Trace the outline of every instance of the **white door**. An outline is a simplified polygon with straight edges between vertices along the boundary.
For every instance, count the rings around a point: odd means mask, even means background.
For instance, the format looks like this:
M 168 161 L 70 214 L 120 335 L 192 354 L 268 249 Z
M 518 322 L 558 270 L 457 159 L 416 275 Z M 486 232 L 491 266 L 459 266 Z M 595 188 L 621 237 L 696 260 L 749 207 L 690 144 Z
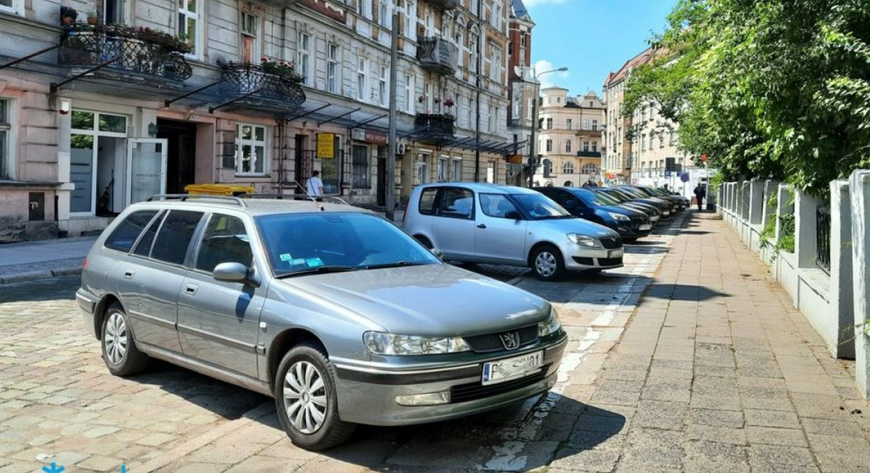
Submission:
M 151 196 L 165 193 L 166 187 L 167 152 L 167 139 L 128 139 L 128 160 L 127 167 L 130 171 L 127 175 L 127 205 L 147 200 Z

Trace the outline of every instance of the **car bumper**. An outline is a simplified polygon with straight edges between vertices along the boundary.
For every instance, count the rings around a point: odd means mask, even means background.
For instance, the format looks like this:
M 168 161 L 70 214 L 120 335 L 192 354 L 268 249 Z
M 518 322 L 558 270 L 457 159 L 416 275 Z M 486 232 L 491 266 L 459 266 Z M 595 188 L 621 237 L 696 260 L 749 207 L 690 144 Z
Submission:
M 82 288 L 79 288 L 76 293 L 76 300 L 82 312 L 84 320 L 85 327 L 90 334 L 96 337 L 94 321 L 94 313 L 97 303 L 97 298 Z
M 428 423 L 458 418 L 503 407 L 547 391 L 555 385 L 559 365 L 568 340 L 564 334 L 558 341 L 547 344 L 539 343 L 510 352 L 500 352 L 487 360 L 458 366 L 434 367 L 418 370 L 391 370 L 379 368 L 366 368 L 360 365 L 347 366 L 340 361 L 336 362 L 338 404 L 340 416 L 343 421 L 371 425 L 392 426 Z M 543 365 L 541 371 L 512 381 L 484 386 L 481 381 L 483 365 L 486 361 L 493 361 L 535 352 L 544 350 Z M 450 401 L 442 404 L 409 406 L 398 404 L 397 396 L 409 396 L 450 392 Z
M 605 249 L 603 248 L 587 248 L 572 244 L 568 247 L 561 248 L 563 254 L 566 255 L 565 262 L 565 268 L 572 271 L 597 269 L 612 269 L 622 267 L 623 265 L 624 248 Z
M 641 225 L 634 224 L 624 226 L 620 225 L 613 229 L 619 233 L 619 234 L 623 239 L 630 238 L 639 238 L 649 236 L 652 230 L 652 223 L 647 224 L 643 224 L 648 228 L 641 230 Z

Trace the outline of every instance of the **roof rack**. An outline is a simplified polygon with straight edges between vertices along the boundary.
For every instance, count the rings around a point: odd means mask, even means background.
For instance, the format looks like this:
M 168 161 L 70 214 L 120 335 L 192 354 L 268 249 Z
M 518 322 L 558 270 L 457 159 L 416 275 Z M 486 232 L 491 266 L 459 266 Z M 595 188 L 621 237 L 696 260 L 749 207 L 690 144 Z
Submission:
M 232 196 L 219 196 L 195 194 L 159 194 L 148 198 L 146 201 L 149 202 L 160 200 L 166 200 L 164 201 L 173 200 L 183 201 L 192 200 L 210 200 L 225 203 L 232 203 L 237 205 L 242 208 L 246 208 L 247 206 L 241 198 Z
M 346 201 L 336 196 L 324 195 L 326 196 L 311 196 L 307 194 L 283 194 L 257 193 L 255 194 L 242 194 L 237 197 L 245 199 L 271 199 L 282 200 L 286 199 L 295 200 L 304 200 L 318 203 L 323 202 L 337 201 L 335 202 L 342 205 L 351 205 Z

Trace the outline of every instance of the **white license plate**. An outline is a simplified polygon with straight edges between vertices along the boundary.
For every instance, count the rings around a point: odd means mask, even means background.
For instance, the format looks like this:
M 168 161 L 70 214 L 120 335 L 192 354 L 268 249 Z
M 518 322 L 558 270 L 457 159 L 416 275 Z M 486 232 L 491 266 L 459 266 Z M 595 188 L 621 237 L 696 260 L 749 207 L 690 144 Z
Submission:
M 508 381 L 530 375 L 539 372 L 540 368 L 543 364 L 543 351 L 540 351 L 519 356 L 485 363 L 483 364 L 482 385 L 490 385 Z
M 642 231 L 651 230 L 651 228 L 652 228 L 650 224 L 643 224 L 639 226 L 639 230 Z
M 624 255 L 624 249 L 617 249 L 615 250 L 608 250 L 608 258 L 612 258 L 621 257 Z

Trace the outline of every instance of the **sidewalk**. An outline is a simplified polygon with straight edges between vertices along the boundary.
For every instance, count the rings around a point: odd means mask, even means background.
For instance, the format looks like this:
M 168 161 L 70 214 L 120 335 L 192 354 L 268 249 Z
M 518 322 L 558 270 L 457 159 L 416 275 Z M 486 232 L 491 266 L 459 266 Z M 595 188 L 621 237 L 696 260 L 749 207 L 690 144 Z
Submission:
M 0 284 L 5 284 L 81 273 L 82 264 L 96 237 L 79 237 L 33 242 L 25 242 L 0 245 Z

